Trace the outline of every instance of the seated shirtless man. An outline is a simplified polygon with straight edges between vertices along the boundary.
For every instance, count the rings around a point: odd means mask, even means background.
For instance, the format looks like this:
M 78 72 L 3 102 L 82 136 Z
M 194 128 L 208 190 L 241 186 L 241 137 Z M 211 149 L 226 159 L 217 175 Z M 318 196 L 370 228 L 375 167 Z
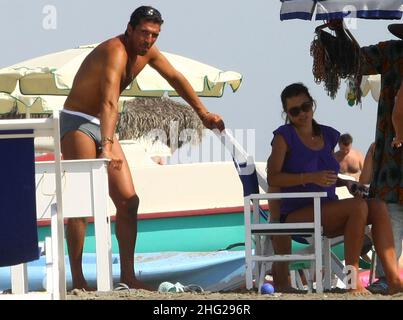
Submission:
M 339 149 L 335 154 L 335 159 L 339 162 L 340 166 L 340 173 L 348 175 L 354 177 L 356 181 L 358 181 L 363 167 L 364 157 L 362 153 L 352 148 L 353 139 L 351 135 L 347 133 L 344 134 L 339 137 L 338 145 Z
M 132 13 L 125 33 L 107 40 L 96 47 L 84 60 L 75 77 L 72 88 L 60 116 L 62 152 L 65 159 L 82 159 L 107 158 L 111 160 L 108 169 L 109 189 L 110 195 L 117 209 L 116 216 L 116 234 L 119 246 L 121 268 L 120 281 L 131 288 L 146 288 L 135 276 L 134 265 L 134 254 L 137 232 L 137 214 L 139 199 L 135 191 L 129 167 L 119 142 L 115 136 L 115 131 L 118 115 L 118 102 L 120 94 L 133 80 L 147 64 L 157 70 L 169 83 L 193 108 L 207 128 L 224 130 L 224 123 L 220 116 L 209 112 L 199 99 L 189 83 L 169 62 L 154 44 L 158 38 L 163 22 L 160 12 L 154 8 L 142 5 Z M 84 218 L 69 219 L 66 233 L 73 283 L 73 288 L 90 290 L 84 277 L 82 269 L 82 256 L 86 225 Z

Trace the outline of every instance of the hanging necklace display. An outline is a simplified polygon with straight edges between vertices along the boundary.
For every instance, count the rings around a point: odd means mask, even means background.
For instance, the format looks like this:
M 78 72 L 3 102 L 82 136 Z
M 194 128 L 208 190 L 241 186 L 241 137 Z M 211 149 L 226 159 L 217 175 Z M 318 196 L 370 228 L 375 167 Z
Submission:
M 311 44 L 310 53 L 313 58 L 313 66 L 312 70 L 315 83 L 319 84 L 323 82 L 325 90 L 330 97 L 334 99 L 340 86 L 341 79 L 346 79 L 349 85 L 349 89 L 351 93 L 349 103 L 361 104 L 361 94 L 360 84 L 362 78 L 360 64 L 360 47 L 348 29 L 338 30 L 339 37 L 336 37 L 326 31 L 322 30 L 330 25 L 325 24 L 315 29 L 315 37 Z

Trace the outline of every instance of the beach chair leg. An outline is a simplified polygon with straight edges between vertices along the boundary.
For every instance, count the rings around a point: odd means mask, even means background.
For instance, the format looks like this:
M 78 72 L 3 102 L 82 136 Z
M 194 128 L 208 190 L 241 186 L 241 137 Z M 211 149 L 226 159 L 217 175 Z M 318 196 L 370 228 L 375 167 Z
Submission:
M 342 282 L 345 287 L 343 280 L 344 282 L 344 277 L 345 275 L 343 271 L 344 267 L 344 265 L 339 259 L 332 251 L 331 254 L 331 266 L 333 274 L 341 281 L 337 281 L 339 287 Z
M 94 223 L 96 242 L 96 256 L 97 278 L 97 287 L 98 291 L 109 291 L 113 290 L 112 264 L 111 233 L 110 218 L 107 211 L 108 206 L 107 181 L 106 167 L 102 169 L 93 169 L 92 173 L 92 177 L 94 200 Z
M 331 290 L 332 282 L 331 256 L 331 252 L 330 239 L 326 237 L 324 237 L 323 242 L 323 258 L 324 278 L 324 284 L 323 286 L 324 290 Z
M 13 294 L 24 294 L 28 293 L 28 280 L 27 265 L 28 264 L 25 263 L 17 265 L 11 267 L 11 290 Z
M 53 261 L 52 248 L 52 242 L 51 237 L 46 237 L 45 240 L 45 251 L 46 271 L 46 290 L 49 294 L 53 292 L 53 271 L 54 265 Z
M 250 291 L 253 287 L 253 272 L 254 266 L 258 262 L 252 263 L 252 245 L 251 224 L 250 217 L 251 213 L 250 210 L 249 199 L 245 198 L 244 201 L 244 212 L 245 234 L 245 275 L 246 289 Z
M 315 268 L 312 262 L 311 265 L 309 269 L 309 272 L 308 270 L 304 271 L 305 273 L 306 281 L 307 279 L 308 292 L 311 293 L 313 292 L 313 287 L 315 275 Z
M 255 261 L 255 264 L 253 270 L 253 279 L 255 279 L 255 284 L 258 289 L 259 289 L 259 281 L 260 271 L 262 267 L 262 261 Z M 259 256 L 262 255 L 261 236 L 259 235 L 254 235 L 255 243 L 255 256 Z
M 292 287 L 296 289 L 298 288 L 296 280 L 296 271 L 294 270 L 290 270 L 290 277 L 291 287 Z
M 265 281 L 266 274 L 267 270 L 267 263 L 265 262 L 261 262 L 260 265 L 259 275 L 257 287 L 258 287 L 258 293 L 261 293 L 261 288 Z
M 370 285 L 374 282 L 375 278 L 375 273 L 377 262 L 377 256 L 374 248 L 370 251 L 372 252 L 371 259 L 370 273 L 369 278 L 369 285 Z
M 52 265 L 51 269 L 52 283 L 52 299 L 57 300 L 66 300 L 66 279 L 65 266 L 64 243 L 64 231 L 63 220 L 60 214 L 58 214 L 57 208 L 57 204 L 55 203 L 51 205 L 51 232 L 52 236 L 51 243 L 52 241 L 51 247 L 52 251 L 51 252 Z
M 306 289 L 305 288 L 303 283 L 301 277 L 299 270 L 295 270 L 296 278 L 297 289 L 302 290 Z M 304 272 L 304 269 L 301 270 Z M 304 275 L 305 277 L 305 274 Z

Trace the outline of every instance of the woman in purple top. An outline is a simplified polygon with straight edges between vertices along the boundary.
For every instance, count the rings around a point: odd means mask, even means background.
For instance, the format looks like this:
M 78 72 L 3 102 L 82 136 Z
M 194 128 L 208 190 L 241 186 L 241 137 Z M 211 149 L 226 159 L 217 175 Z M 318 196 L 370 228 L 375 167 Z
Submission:
M 290 85 L 284 89 L 281 95 L 283 110 L 286 114 L 286 124 L 274 131 L 274 137 L 272 143 L 272 151 L 268 163 L 268 183 L 274 187 L 280 187 L 282 192 L 326 191 L 328 195 L 323 199 L 321 216 L 324 235 L 331 237 L 344 235 L 346 265 L 352 266 L 356 271 L 356 287 L 349 289 L 354 292 L 369 293 L 362 285 L 358 276 L 358 268 L 359 258 L 364 238 L 366 224 L 372 224 L 372 233 L 375 246 L 383 265 L 387 265 L 387 276 L 389 284 L 389 293 L 403 292 L 403 284 L 399 278 L 390 222 L 386 206 L 383 202 L 376 200 L 365 200 L 359 197 L 340 200 L 336 197 L 335 190 L 336 185 L 351 187 L 350 183 L 337 177 L 339 166 L 333 155 L 334 148 L 338 142 L 339 132 L 331 127 L 320 125 L 313 119 L 313 115 L 315 103 L 307 88 L 301 82 Z M 280 221 L 293 223 L 313 221 L 313 199 L 282 199 L 280 209 Z

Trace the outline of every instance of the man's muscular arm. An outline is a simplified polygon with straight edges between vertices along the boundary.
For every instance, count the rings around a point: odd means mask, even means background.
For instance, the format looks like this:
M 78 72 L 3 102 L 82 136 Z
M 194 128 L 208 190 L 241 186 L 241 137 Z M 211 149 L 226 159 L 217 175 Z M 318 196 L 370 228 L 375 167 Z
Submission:
M 183 99 L 189 103 L 207 128 L 211 129 L 218 128 L 221 132 L 225 127 L 224 122 L 220 116 L 216 114 L 208 112 L 207 108 L 203 104 L 195 92 L 186 78 L 172 66 L 168 60 L 161 53 L 155 46 L 150 51 L 150 56 L 149 65 L 155 69 L 164 77 Z
M 102 138 L 102 152 L 101 156 L 111 159 L 111 165 L 115 168 L 120 169 L 123 160 L 116 158 L 112 153 L 112 146 L 115 139 L 115 132 L 118 115 L 118 102 L 120 94 L 120 88 L 122 76 L 125 70 L 127 56 L 124 51 L 113 48 L 108 48 L 100 54 L 104 55 L 100 84 L 101 101 L 100 110 L 101 136 Z

